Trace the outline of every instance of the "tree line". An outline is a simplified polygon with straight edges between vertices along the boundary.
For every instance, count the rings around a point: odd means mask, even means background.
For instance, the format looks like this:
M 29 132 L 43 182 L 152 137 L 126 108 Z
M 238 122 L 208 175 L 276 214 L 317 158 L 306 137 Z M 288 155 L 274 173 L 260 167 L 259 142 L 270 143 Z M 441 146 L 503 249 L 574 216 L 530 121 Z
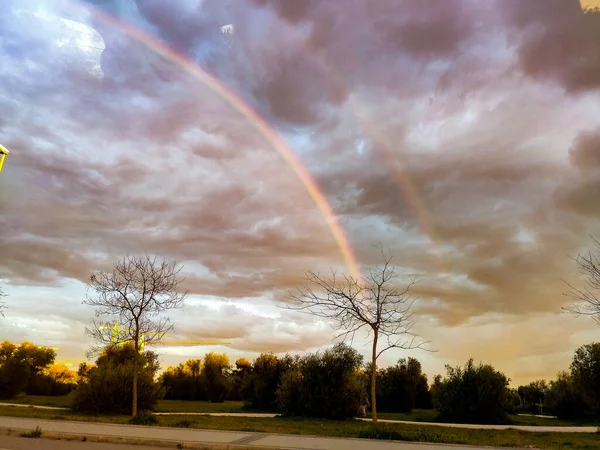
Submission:
M 126 411 L 126 406 L 110 407 L 111 399 L 118 392 L 118 403 L 130 401 L 130 412 L 135 418 L 140 408 L 149 409 L 161 398 L 199 399 L 220 402 L 230 399 L 244 400 L 249 408 L 277 409 L 288 415 L 337 418 L 354 417 L 370 407 L 373 424 L 377 427 L 377 410 L 405 412 L 415 407 L 435 406 L 441 420 L 499 423 L 507 420 L 507 414 L 516 410 L 544 408 L 562 417 L 598 416 L 598 343 L 577 350 L 569 371 L 561 373 L 549 385 L 540 381 L 512 390 L 508 388 L 509 379 L 489 365 L 475 365 L 472 359 L 463 367 L 446 367 L 446 376 L 437 375 L 430 387 L 418 361 L 414 358 L 402 359 L 392 368 L 380 369 L 376 363 L 383 353 L 392 349 L 427 349 L 412 330 L 413 324 L 411 308 L 415 300 L 410 294 L 411 287 L 419 281 L 412 279 L 405 285 L 398 282 L 391 256 L 382 251 L 383 264 L 371 269 L 359 279 L 346 275 L 338 276 L 334 270 L 328 279 L 312 271 L 305 272 L 305 283 L 290 294 L 286 308 L 329 320 L 344 341 L 365 330 L 371 338 L 370 360 L 366 364 L 355 350 L 343 343 L 323 352 L 302 357 L 262 355 L 253 362 L 241 358 L 233 368 L 227 356 L 213 353 L 169 369 L 157 380 L 158 362 L 156 353 L 142 350 L 144 345 L 159 342 L 173 326 L 163 313 L 182 306 L 187 295 L 180 287 L 184 279 L 179 276 L 182 268 L 173 261 L 145 255 L 138 257 L 127 256 L 114 264 L 112 271 L 97 271 L 91 275 L 88 285 L 90 293 L 84 303 L 94 307 L 97 319 L 85 331 L 98 344 L 88 351 L 88 357 L 98 356 L 95 366 L 82 365 L 78 372 L 74 409 L 99 413 L 111 408 L 116 412 Z M 6 342 L 6 350 L 0 364 L 0 376 L 5 376 L 4 396 L 21 390 L 56 392 L 58 375 L 50 373 L 44 361 L 23 357 L 21 348 Z M 587 283 L 583 289 L 571 288 L 570 296 L 577 302 L 571 312 L 589 315 L 598 320 L 600 316 L 599 301 L 595 295 L 600 286 L 600 243 L 596 242 L 596 252 L 574 258 Z
M 249 411 L 278 412 L 285 415 L 339 420 L 363 416 L 370 397 L 371 367 L 356 350 L 342 343 L 323 351 L 303 356 L 262 354 L 252 361 L 240 357 L 233 365 L 226 354 L 208 353 L 202 358 L 188 360 L 159 374 L 158 355 L 150 350 L 138 354 L 138 369 L 133 368 L 136 351 L 132 344 L 111 344 L 103 349 L 93 365 L 82 362 L 77 373 L 54 363 L 55 351 L 26 342 L 18 345 L 5 341 L 0 346 L 0 398 L 13 398 L 22 392 L 32 395 L 62 395 L 72 392 L 72 407 L 74 411 L 91 414 L 128 414 L 131 410 L 134 370 L 138 371 L 138 404 L 140 411 L 152 411 L 160 399 L 220 402 L 242 400 Z M 509 387 L 509 378 L 489 364 L 477 364 L 471 359 L 462 367 L 446 366 L 446 375 L 436 375 L 430 385 L 417 358 L 400 359 L 394 366 L 377 369 L 377 401 L 381 412 L 409 412 L 415 409 L 437 409 L 439 421 L 466 423 L 510 423 L 509 414 L 520 413 L 552 414 L 565 419 L 598 420 L 600 415 L 600 343 L 591 343 L 576 349 L 569 371 L 560 371 L 554 381 L 538 380 L 516 388 Z

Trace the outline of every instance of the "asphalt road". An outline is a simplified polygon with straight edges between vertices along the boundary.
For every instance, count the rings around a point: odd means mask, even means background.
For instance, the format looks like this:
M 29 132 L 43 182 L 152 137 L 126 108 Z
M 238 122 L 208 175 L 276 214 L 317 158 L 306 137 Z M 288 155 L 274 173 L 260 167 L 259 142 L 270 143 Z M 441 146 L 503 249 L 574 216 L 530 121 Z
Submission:
M 73 441 L 66 441 L 47 439 L 33 439 L 10 436 L 0 436 L 0 450 L 165 450 L 165 447 L 144 446 L 115 444 L 100 443 Z

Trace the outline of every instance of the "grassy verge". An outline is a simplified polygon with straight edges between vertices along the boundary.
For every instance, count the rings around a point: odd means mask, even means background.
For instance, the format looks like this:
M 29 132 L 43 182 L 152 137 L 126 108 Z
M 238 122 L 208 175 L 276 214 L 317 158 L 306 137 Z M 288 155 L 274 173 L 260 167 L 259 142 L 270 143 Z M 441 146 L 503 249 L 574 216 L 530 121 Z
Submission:
M 587 421 L 574 421 L 550 418 L 514 415 L 510 415 L 509 418 L 512 425 L 541 426 L 600 426 L 600 423 L 595 423 Z M 416 409 L 409 413 L 378 413 L 378 419 L 424 422 L 431 422 L 433 423 L 440 422 L 437 418 L 437 412 L 434 410 L 422 410 Z
M 541 449 L 597 449 L 600 435 L 596 433 L 562 433 L 528 432 L 513 430 L 485 430 L 446 428 L 434 426 L 391 424 L 382 426 L 379 433 L 375 434 L 370 424 L 354 420 L 344 421 L 335 421 L 283 418 L 265 419 L 266 418 L 190 416 L 158 416 L 160 426 L 270 433 L 293 434 L 339 437 L 355 437 L 470 445 L 518 447 L 533 447 Z M 59 414 L 55 411 L 3 406 L 0 410 L 0 416 L 13 416 L 46 419 L 88 421 L 126 424 L 129 420 L 129 416 L 83 416 L 66 411 Z
M 230 401 L 222 403 L 215 403 L 196 401 L 168 400 L 160 400 L 155 408 L 156 412 L 171 412 L 194 413 L 234 413 L 251 412 L 243 410 L 244 402 Z
M 5 400 L 0 400 L 0 403 L 4 403 L 23 404 L 40 406 L 63 407 L 70 407 L 72 402 L 73 393 L 67 395 L 61 396 L 43 396 L 19 395 L 13 399 Z
M 244 402 L 238 401 L 229 401 L 222 403 L 213 403 L 201 401 L 161 400 L 156 407 L 156 412 L 171 412 L 194 413 L 253 413 L 257 412 L 274 413 L 277 411 L 267 411 L 249 410 L 244 408 Z M 0 403 L 24 404 L 29 405 L 59 407 L 64 407 L 69 408 L 72 403 L 73 393 L 63 396 L 39 396 L 21 395 L 9 400 L 0 400 Z

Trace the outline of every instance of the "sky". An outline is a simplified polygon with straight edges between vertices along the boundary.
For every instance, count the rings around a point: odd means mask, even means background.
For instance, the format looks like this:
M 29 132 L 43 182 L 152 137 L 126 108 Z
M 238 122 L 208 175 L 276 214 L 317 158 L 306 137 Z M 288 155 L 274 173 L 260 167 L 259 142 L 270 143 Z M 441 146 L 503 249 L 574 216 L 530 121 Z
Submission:
M 154 253 L 180 262 L 190 294 L 183 310 L 173 312 L 173 339 L 223 339 L 228 346 L 159 348 L 163 367 L 214 351 L 253 358 L 264 352 L 304 354 L 331 346 L 335 333 L 326 322 L 281 308 L 307 270 L 353 272 L 341 242 L 346 242 L 362 273 L 381 261 L 377 246 L 391 250 L 399 274 L 416 277 L 415 329 L 433 352 L 390 350 L 380 358 L 384 367 L 405 356 L 417 357 L 430 377 L 471 357 L 504 371 L 516 384 L 553 376 L 568 367 L 575 347 L 600 339 L 600 330 L 592 320 L 566 315 L 561 308 L 570 304 L 563 278 L 576 285 L 582 283 L 571 257 L 593 245 L 590 235 L 600 238 L 600 14 L 583 13 L 578 1 L 556 0 L 356 0 L 340 3 L 333 0 L 68 0 L 3 0 L 0 13 L 0 142 L 11 152 L 0 175 L 0 268 L 8 308 L 0 322 L 3 339 L 60 347 L 59 361 L 83 359 L 92 342 L 83 334 L 95 311 L 82 303 L 91 272 L 106 269 L 126 254 Z M 368 357 L 368 338 L 360 335 L 352 345 Z M 227 24 L 233 35 L 220 32 Z

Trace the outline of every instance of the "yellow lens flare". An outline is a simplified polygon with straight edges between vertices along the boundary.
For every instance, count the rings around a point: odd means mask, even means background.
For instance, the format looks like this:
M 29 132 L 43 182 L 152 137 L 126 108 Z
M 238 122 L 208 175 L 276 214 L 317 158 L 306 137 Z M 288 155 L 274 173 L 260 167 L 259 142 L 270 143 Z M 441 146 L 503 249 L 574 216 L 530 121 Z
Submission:
M 1 172 L 3 167 L 6 156 L 10 153 L 7 149 L 0 144 L 0 172 Z
M 145 336 L 146 333 L 142 332 L 140 337 L 139 350 L 141 353 L 146 345 L 173 346 L 194 346 L 217 345 L 229 345 L 232 343 L 227 341 L 213 340 L 169 340 L 169 339 L 146 343 Z M 113 344 L 117 343 L 118 332 L 123 332 L 128 330 L 119 328 L 119 323 L 115 322 L 113 326 L 100 326 L 99 330 L 112 330 L 111 341 Z

